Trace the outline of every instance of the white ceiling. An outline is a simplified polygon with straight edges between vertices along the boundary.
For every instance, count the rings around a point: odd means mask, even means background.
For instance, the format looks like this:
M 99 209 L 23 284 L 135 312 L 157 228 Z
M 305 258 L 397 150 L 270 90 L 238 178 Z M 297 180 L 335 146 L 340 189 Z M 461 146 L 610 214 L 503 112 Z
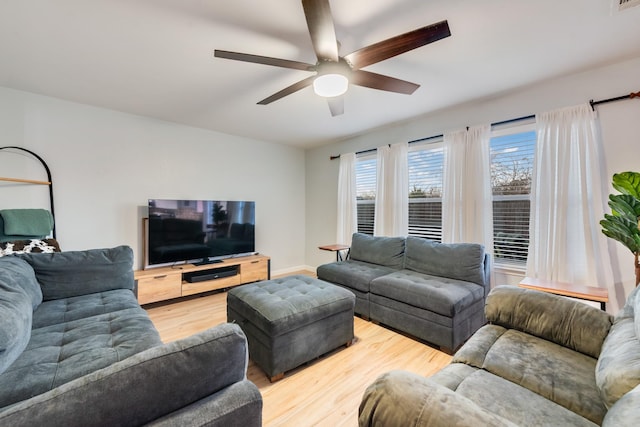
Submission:
M 449 106 L 505 92 L 546 79 L 640 56 L 640 6 L 621 12 L 614 11 L 610 0 L 330 0 L 342 55 L 382 40 L 447 18 L 453 36 L 366 68 L 375 72 L 418 83 L 422 86 L 411 96 L 352 86 L 345 96 L 345 114 L 332 118 L 325 100 L 316 96 L 310 87 L 263 107 L 256 102 L 307 76 L 307 72 L 214 58 L 214 48 L 316 63 L 300 0 L 1 0 L 0 5 L 0 85 L 92 105 L 256 139 L 309 147 L 417 116 Z

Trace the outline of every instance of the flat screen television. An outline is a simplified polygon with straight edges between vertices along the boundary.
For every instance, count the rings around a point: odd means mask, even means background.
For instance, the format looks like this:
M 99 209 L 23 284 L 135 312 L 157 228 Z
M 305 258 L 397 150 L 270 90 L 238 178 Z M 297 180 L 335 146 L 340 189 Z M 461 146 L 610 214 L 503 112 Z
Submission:
M 202 264 L 216 262 L 229 257 L 251 254 L 255 252 L 255 201 L 203 200 L 180 200 L 148 199 L 148 222 L 146 236 L 145 265 L 149 267 L 179 263 L 189 263 Z

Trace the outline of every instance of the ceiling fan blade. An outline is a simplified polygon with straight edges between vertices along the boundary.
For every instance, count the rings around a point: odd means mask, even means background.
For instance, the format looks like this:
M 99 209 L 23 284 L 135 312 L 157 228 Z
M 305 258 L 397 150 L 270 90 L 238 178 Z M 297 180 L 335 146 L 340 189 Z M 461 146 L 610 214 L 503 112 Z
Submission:
M 337 41 L 336 37 L 334 24 L 328 0 L 302 0 L 303 7 L 314 50 L 319 61 L 329 61 L 338 62 L 339 58 Z
M 286 96 L 294 93 L 306 87 L 311 85 L 316 76 L 311 76 L 298 82 L 260 101 L 256 104 L 262 105 L 266 105 L 278 100 Z
M 356 70 L 376 63 L 439 40 L 447 37 L 451 35 L 448 22 L 446 20 L 396 36 L 360 49 L 349 54 L 344 57 L 352 66 Z
M 327 98 L 327 100 L 331 113 L 332 117 L 339 116 L 337 115 L 342 115 L 344 112 L 344 96 L 340 96 Z
M 357 85 L 380 90 L 405 94 L 412 94 L 420 85 L 406 81 L 391 77 L 363 70 L 358 70 L 351 73 L 350 83 Z
M 315 65 L 300 62 L 282 59 L 242 53 L 219 50 L 214 50 L 214 56 L 220 58 L 228 59 L 261 64 L 306 71 L 315 71 Z

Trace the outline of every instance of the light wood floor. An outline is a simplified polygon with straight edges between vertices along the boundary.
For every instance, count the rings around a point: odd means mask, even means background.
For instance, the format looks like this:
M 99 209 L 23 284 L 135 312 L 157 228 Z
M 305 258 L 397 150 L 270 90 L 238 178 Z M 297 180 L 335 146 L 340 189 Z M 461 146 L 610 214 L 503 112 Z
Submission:
M 350 347 L 342 347 L 324 356 L 285 374 L 285 378 L 272 384 L 260 368 L 250 360 L 247 377 L 260 388 L 263 399 L 263 425 L 267 427 L 276 426 L 293 426 L 297 427 L 316 426 L 357 426 L 358 407 L 365 388 L 384 372 L 399 369 L 411 371 L 426 376 L 431 375 L 449 363 L 452 357 L 422 343 L 360 318 L 354 317 L 355 341 Z M 226 292 L 147 308 L 149 314 L 164 342 L 180 339 L 226 321 Z

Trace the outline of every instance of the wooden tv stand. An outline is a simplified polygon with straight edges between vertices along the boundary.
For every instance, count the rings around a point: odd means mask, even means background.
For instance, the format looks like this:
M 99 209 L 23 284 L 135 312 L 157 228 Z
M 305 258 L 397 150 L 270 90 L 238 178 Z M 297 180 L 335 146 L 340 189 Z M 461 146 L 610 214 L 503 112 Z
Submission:
M 220 262 L 203 265 L 183 264 L 175 266 L 134 271 L 134 278 L 137 283 L 137 289 L 138 301 L 141 305 L 236 286 L 252 282 L 270 279 L 270 258 L 262 255 L 247 256 L 225 259 Z

